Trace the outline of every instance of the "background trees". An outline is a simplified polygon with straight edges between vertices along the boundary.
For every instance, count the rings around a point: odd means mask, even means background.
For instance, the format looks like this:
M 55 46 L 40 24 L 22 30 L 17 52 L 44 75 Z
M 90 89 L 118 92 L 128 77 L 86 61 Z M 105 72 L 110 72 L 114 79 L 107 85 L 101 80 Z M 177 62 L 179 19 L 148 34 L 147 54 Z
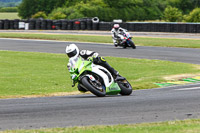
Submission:
M 185 16 L 185 21 L 188 22 L 200 22 L 200 8 L 196 8 L 190 12 L 191 13 Z
M 32 18 L 30 17 L 38 12 L 42 11 L 46 13 L 47 14 L 49 14 L 54 8 L 61 7 L 62 7 L 64 3 L 65 5 L 66 0 L 22 0 L 22 2 L 19 7 L 18 10 L 19 16 L 24 19 L 27 18 Z
M 19 5 L 22 0 L 0 0 L 0 7 L 14 7 Z
M 168 22 L 180 22 L 182 19 L 182 12 L 178 10 L 180 9 L 174 7 L 168 6 L 169 7 L 165 8 L 164 15 L 163 19 Z
M 31 18 L 31 16 L 39 12 L 43 12 L 51 19 L 74 19 L 86 17 L 99 17 L 101 21 L 111 21 L 114 19 L 121 19 L 124 21 L 132 21 L 159 20 L 163 19 L 167 21 L 171 21 L 175 22 L 178 21 L 182 21 L 182 18 L 189 20 L 189 17 L 183 17 L 183 15 L 187 15 L 194 9 L 200 7 L 200 0 L 23 0 L 19 7 L 19 15 L 23 18 Z
M 167 4 L 173 6 L 171 7 L 175 7 L 181 10 L 184 14 L 188 13 L 193 9 L 196 7 L 200 6 L 199 3 L 200 1 L 198 0 L 168 0 Z

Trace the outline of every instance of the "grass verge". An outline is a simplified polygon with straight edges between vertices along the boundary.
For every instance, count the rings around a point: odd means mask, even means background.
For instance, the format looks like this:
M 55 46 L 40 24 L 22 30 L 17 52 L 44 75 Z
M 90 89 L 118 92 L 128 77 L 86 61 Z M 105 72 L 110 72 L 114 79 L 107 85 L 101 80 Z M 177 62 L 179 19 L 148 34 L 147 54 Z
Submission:
M 53 40 L 72 41 L 85 42 L 104 43 L 112 43 L 112 39 L 111 36 L 104 36 L 86 35 L 73 35 L 53 34 L 49 34 L 45 33 L 41 34 L 34 33 L 36 34 L 30 33 L 0 33 L 0 37 L 3 38 L 14 38 L 33 39 L 42 39 Z M 172 47 L 176 47 L 193 48 L 200 48 L 200 40 L 185 39 L 181 39 L 163 38 L 153 38 L 137 37 L 133 37 L 133 41 L 134 41 L 136 45 L 145 46 L 153 46 Z
M 77 91 L 77 89 L 71 87 L 72 83 L 67 69 L 68 57 L 64 54 L 37 53 L 27 52 L 0 51 L 0 82 L 1 80 L 0 89 L 0 98 L 18 97 L 31 96 L 42 96 L 55 95 L 64 93 Z M 152 83 L 159 82 L 163 82 L 165 81 L 164 77 L 172 75 L 187 74 L 198 74 L 200 66 L 198 65 L 182 63 L 178 63 L 167 61 L 154 60 L 142 59 L 122 58 L 114 57 L 106 57 L 106 59 L 111 66 L 114 66 L 115 69 L 119 71 L 122 76 L 126 77 L 133 87 L 135 89 L 146 89 L 159 87 Z
M 54 128 L 47 129 L 27 130 L 16 130 L 4 131 L 1 133 L 198 133 L 200 130 L 200 125 L 199 127 L 200 121 L 199 119 L 195 119 L 197 120 L 189 120 L 177 121 L 173 121 L 157 123 L 150 123 L 136 124 L 124 125 L 104 126 L 92 126 L 82 127 L 62 128 Z
M 8 20 L 20 19 L 18 15 L 18 13 L 0 13 L 0 19 L 10 19 Z

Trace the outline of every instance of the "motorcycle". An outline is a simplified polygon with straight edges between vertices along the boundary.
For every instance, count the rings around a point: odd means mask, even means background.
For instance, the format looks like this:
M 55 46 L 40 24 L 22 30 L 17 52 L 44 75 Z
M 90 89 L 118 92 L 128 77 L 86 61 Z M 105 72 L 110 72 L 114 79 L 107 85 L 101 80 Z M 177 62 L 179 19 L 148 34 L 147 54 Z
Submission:
M 116 45 L 124 48 L 129 47 L 133 47 L 131 48 L 136 49 L 136 47 L 133 41 L 132 42 L 132 38 L 130 34 L 131 33 L 125 32 L 121 33 L 122 36 L 118 38 L 117 39 L 117 44 L 119 45 Z
M 88 60 L 85 60 L 80 57 L 76 58 L 78 59 L 69 59 L 68 68 L 71 78 L 73 82 L 72 87 L 74 87 L 77 82 L 78 84 L 77 88 L 82 90 L 89 91 L 95 95 L 99 97 L 103 97 L 107 95 L 115 95 L 119 94 L 124 95 L 130 95 L 132 92 L 132 88 L 130 84 L 124 77 L 120 76 L 120 80 L 116 81 L 114 79 L 110 72 L 105 68 L 99 65 L 93 64 L 93 62 Z

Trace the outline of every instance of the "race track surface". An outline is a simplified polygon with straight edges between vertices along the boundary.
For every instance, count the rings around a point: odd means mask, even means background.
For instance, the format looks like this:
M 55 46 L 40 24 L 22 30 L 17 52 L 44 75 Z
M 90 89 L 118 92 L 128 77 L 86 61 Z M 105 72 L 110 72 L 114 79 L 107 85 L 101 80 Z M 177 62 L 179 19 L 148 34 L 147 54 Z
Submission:
M 98 52 L 101 56 L 110 56 L 121 57 L 138 58 L 153 59 L 166 60 L 178 62 L 183 62 L 187 63 L 200 64 L 200 49 L 184 48 L 179 48 L 159 47 L 155 47 L 137 46 L 137 49 L 134 49 L 130 48 L 124 49 L 120 47 L 115 48 L 112 44 L 108 44 L 82 43 L 74 43 L 81 49 L 85 49 L 94 51 Z M 65 47 L 69 44 L 74 42 L 67 42 L 51 41 L 43 40 L 45 41 L 32 40 L 12 39 L 1 39 L 0 37 L 0 50 L 6 50 L 23 51 L 38 52 L 57 53 L 61 53 L 65 54 Z
M 103 98 L 99 98 L 91 94 L 56 97 L 10 99 L 0 99 L 0 130 L 13 129 L 24 129 L 39 128 L 60 127 L 79 126 L 92 125 L 102 125 L 125 124 L 147 122 L 154 122 L 172 120 L 178 120 L 194 118 L 200 118 L 200 83 L 181 86 L 177 86 L 147 90 L 141 90 L 133 91 L 132 96 L 108 96 Z M 137 49 L 130 49 L 116 48 L 112 45 L 101 44 L 97 44 L 75 43 L 82 49 L 87 49 L 97 51 L 103 56 L 111 56 L 124 57 L 139 58 L 158 59 L 189 63 L 200 64 L 200 49 L 176 48 L 146 47 L 138 46 Z M 71 43 L 69 42 L 43 41 L 8 39 L 0 39 L 0 50 L 28 51 L 37 52 L 64 53 L 66 45 Z
M 62 127 L 78 126 L 95 125 L 102 125 L 125 124 L 147 122 L 154 122 L 172 120 L 178 120 L 194 118 L 200 118 L 200 89 L 199 84 L 187 86 L 174 87 L 159 89 L 143 90 L 133 91 L 132 96 L 109 96 L 102 98 L 87 94 L 87 95 L 56 97 L 35 98 L 21 99 L 0 99 L 0 130 L 13 129 L 24 129 L 39 128 Z

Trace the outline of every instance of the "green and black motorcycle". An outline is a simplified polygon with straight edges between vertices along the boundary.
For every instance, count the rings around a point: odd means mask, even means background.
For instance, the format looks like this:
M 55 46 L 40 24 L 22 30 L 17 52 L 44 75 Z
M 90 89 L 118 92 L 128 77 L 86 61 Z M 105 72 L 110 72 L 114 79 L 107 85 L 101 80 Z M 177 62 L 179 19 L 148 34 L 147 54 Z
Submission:
M 93 62 L 91 61 L 85 60 L 80 57 L 79 57 L 75 59 L 70 58 L 69 60 L 68 67 L 69 73 L 70 71 L 71 78 L 73 81 L 73 85 L 71 86 L 75 86 L 76 83 L 78 83 L 78 87 L 90 92 L 99 97 L 103 97 L 107 95 L 115 95 L 119 94 L 124 95 L 130 95 L 132 92 L 132 87 L 128 81 L 123 77 L 121 76 L 120 78 L 122 79 L 115 81 L 114 79 L 110 72 L 105 68 L 99 65 L 93 64 Z

